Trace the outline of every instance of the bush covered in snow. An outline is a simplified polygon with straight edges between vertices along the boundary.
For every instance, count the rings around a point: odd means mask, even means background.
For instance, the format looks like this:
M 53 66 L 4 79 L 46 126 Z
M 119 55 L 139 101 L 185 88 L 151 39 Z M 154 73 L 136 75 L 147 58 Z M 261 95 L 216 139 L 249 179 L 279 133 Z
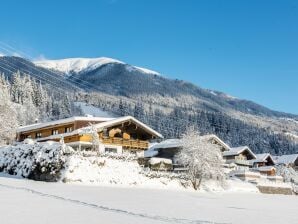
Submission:
M 6 146 L 0 148 L 0 170 L 8 173 L 14 175 L 36 180 L 51 181 L 57 181 L 60 177 L 60 171 L 64 168 L 64 164 L 66 160 L 65 154 L 71 153 L 72 149 L 66 145 L 55 142 L 35 143 L 30 141 L 26 141 L 27 144 L 19 144 L 15 146 Z

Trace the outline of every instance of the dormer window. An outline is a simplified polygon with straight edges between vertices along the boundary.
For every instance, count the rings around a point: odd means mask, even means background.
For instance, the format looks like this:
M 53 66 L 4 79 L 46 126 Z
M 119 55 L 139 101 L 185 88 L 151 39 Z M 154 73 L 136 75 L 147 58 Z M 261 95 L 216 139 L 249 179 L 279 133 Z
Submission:
M 58 130 L 56 129 L 57 130 L 52 130 L 52 135 L 58 135 Z
M 72 132 L 72 127 L 66 127 L 65 129 L 65 133 L 69 133 Z

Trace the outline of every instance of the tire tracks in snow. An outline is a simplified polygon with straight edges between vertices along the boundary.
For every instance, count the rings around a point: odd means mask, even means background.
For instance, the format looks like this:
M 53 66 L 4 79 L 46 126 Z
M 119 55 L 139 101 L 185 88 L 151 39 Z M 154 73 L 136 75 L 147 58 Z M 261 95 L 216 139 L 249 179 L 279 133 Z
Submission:
M 50 198 L 58 200 L 75 204 L 103 211 L 121 214 L 125 215 L 132 216 L 139 218 L 143 218 L 148 219 L 155 221 L 161 221 L 170 223 L 187 224 L 224 224 L 222 223 L 218 223 L 202 220 L 195 220 L 185 219 L 166 217 L 167 216 L 152 215 L 144 213 L 138 213 L 125 210 L 121 209 L 113 208 L 101 205 L 90 203 L 75 199 L 68 198 L 56 195 L 45 193 L 35 190 L 28 188 L 22 187 L 18 187 L 4 184 L 0 184 L 0 188 L 1 187 L 9 189 L 25 191 L 39 196 L 44 197 Z

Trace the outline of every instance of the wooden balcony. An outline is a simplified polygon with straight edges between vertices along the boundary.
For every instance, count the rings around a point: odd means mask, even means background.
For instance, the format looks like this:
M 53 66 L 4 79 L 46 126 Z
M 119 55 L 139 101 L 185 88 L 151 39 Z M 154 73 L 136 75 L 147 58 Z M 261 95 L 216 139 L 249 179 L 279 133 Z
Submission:
M 121 138 L 113 137 L 115 138 L 105 138 L 101 139 L 104 144 L 117 145 L 119 145 L 125 148 L 132 149 L 147 149 L 149 144 L 148 143 L 147 141 L 135 140 L 128 140 Z

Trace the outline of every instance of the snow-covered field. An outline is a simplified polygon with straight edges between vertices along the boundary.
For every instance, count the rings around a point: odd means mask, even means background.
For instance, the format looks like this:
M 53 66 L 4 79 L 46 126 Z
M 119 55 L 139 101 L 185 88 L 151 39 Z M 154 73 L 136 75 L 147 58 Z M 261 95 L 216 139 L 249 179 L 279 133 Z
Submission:
M 75 105 L 81 108 L 82 111 L 84 115 L 90 115 L 96 117 L 105 117 L 109 118 L 116 117 L 114 114 L 104 111 L 99 108 L 95 107 L 91 105 L 89 105 L 83 102 L 74 102 Z
M 266 195 L 258 193 L 204 193 L 185 191 L 160 190 L 137 188 L 129 188 L 94 186 L 71 184 L 38 182 L 25 179 L 18 179 L 9 175 L 0 174 L 0 217 L 1 223 L 12 224 L 21 224 L 26 223 L 30 224 L 51 223 L 59 224 L 72 223 L 86 223 L 90 224 L 95 223 L 149 223 L 245 223 L 297 223 L 298 198 L 294 196 L 272 195 Z

